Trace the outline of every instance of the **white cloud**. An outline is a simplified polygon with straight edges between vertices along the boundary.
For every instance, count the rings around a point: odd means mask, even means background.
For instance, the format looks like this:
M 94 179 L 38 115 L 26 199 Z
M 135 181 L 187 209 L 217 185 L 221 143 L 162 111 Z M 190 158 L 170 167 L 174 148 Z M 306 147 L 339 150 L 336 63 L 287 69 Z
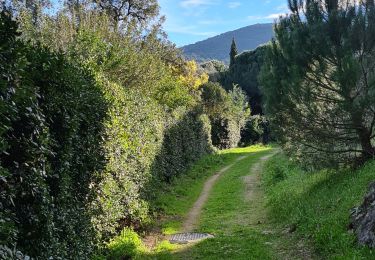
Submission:
M 229 2 L 228 5 L 229 8 L 234 9 L 239 7 L 240 5 L 241 7 L 241 3 L 239 2 Z
M 183 0 L 185 1 L 181 1 L 180 5 L 184 8 L 198 7 L 199 6 L 210 5 L 215 4 L 215 1 L 211 0 Z
M 286 14 L 284 13 L 274 13 L 276 14 L 271 14 L 263 18 L 268 19 L 277 19 L 281 16 L 283 16 Z
M 284 5 L 281 5 L 277 7 L 276 8 L 277 11 L 284 12 L 289 12 L 289 8 L 287 4 L 282 4 Z
M 271 14 L 264 16 L 249 16 L 248 15 L 247 20 L 251 21 L 258 20 L 270 19 L 274 20 L 277 19 L 281 17 L 284 17 L 289 14 L 287 13 L 273 13 L 275 14 Z

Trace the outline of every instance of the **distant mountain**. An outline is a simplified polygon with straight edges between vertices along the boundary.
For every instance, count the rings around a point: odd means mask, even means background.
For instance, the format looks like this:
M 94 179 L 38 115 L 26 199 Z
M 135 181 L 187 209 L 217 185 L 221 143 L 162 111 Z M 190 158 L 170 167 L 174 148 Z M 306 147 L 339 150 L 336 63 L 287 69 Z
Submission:
M 187 45 L 181 48 L 187 59 L 194 59 L 201 62 L 213 59 L 229 63 L 229 55 L 231 42 L 233 37 L 235 38 L 239 52 L 242 52 L 246 50 L 252 50 L 265 43 L 269 42 L 274 35 L 273 24 L 269 23 L 270 24 L 258 24 L 245 27 L 233 31 L 227 32 L 211 38 L 189 45 Z

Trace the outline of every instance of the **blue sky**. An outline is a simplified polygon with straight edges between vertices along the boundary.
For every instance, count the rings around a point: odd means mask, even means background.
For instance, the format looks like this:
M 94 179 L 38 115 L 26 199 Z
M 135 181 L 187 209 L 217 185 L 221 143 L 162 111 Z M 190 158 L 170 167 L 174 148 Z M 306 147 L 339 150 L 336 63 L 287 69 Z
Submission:
M 167 19 L 164 28 L 168 34 L 170 40 L 180 46 L 196 42 L 221 33 L 237 29 L 246 26 L 259 23 L 273 22 L 279 15 L 287 12 L 287 0 L 158 0 L 161 7 L 161 12 Z

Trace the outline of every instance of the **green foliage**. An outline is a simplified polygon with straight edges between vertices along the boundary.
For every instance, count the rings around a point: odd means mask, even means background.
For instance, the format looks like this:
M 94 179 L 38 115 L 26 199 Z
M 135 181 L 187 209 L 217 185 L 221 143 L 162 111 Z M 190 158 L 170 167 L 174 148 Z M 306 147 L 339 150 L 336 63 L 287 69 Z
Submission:
M 163 253 L 171 251 L 176 249 L 178 245 L 172 244 L 168 241 L 165 240 L 163 241 L 157 245 L 156 249 L 155 250 L 156 253 Z
M 246 93 L 249 98 L 249 101 L 252 113 L 252 117 L 247 118 L 246 126 L 242 129 L 241 136 L 241 144 L 245 146 L 260 142 L 267 143 L 269 142 L 270 136 L 269 125 L 263 112 L 262 94 L 258 80 L 261 68 L 264 62 L 266 50 L 270 47 L 267 45 L 259 47 L 253 51 L 246 51 L 234 57 L 232 62 L 230 68 L 219 73 L 213 79 L 219 82 L 228 90 L 232 88 L 233 84 L 237 85 Z
M 99 4 L 96 6 L 102 10 L 113 20 L 116 25 L 121 27 L 122 23 L 124 22 L 132 24 L 147 24 L 147 22 L 157 17 L 159 13 L 159 6 L 157 0 L 140 1 L 140 0 L 135 1 L 127 0 L 92 0 L 91 2 Z
M 172 125 L 167 130 L 164 136 L 163 145 L 155 161 L 154 172 L 163 180 L 170 182 L 175 177 L 185 173 L 188 168 L 198 159 L 205 155 L 213 152 L 213 148 L 211 144 L 211 140 L 210 136 L 211 128 L 209 120 L 206 115 L 203 115 L 202 112 L 197 109 L 188 113 L 179 119 L 172 119 L 169 123 Z
M 234 37 L 232 40 L 230 54 L 230 66 L 229 64 L 230 68 L 231 68 L 234 63 L 235 58 L 238 54 L 237 46 Z
M 248 146 L 259 142 L 264 143 L 268 143 L 269 141 L 269 136 L 268 121 L 265 116 L 257 115 L 253 115 L 248 118 L 244 127 L 241 132 L 241 146 Z
M 250 114 L 247 101 L 246 96 L 239 87 L 235 86 L 228 93 L 217 83 L 210 82 L 202 86 L 202 98 L 204 110 L 211 120 L 212 128 L 211 134 L 213 145 L 220 149 L 232 148 L 237 146 L 241 138 L 241 131 L 245 125 L 246 119 Z
M 114 235 L 118 229 L 124 226 L 133 226 L 138 228 L 150 221 L 149 214 L 149 204 L 146 199 L 151 180 L 156 179 L 166 181 L 185 172 L 191 164 L 205 154 L 212 152 L 210 137 L 210 125 L 203 113 L 191 107 L 196 102 L 194 93 L 195 83 L 200 81 L 199 75 L 195 75 L 194 69 L 186 65 L 186 74 L 179 74 L 169 68 L 160 57 L 161 53 L 154 50 L 159 46 L 153 46 L 153 52 L 144 47 L 154 42 L 130 42 L 129 36 L 115 35 L 88 27 L 81 30 L 72 44 L 71 56 L 75 58 L 77 62 L 95 72 L 97 80 L 104 86 L 103 92 L 108 103 L 107 119 L 104 123 L 105 130 L 104 141 L 105 154 L 108 161 L 102 174 L 102 179 L 96 188 L 99 192 L 93 207 L 98 211 L 97 215 L 93 218 L 93 222 L 100 238 L 105 240 Z M 137 49 L 142 46 L 142 50 Z M 110 44 L 107 39 L 111 40 Z
M 43 257 L 58 256 L 65 258 L 72 254 L 81 258 L 87 258 L 92 252 L 94 243 L 89 204 L 94 199 L 90 184 L 99 178 L 95 173 L 102 169 L 104 161 L 103 152 L 101 148 L 102 122 L 105 116 L 106 104 L 99 86 L 89 72 L 68 62 L 62 55 L 53 53 L 43 48 L 24 44 L 15 38 L 17 26 L 4 11 L 1 15 L 0 31 L 3 38 L 0 55 L 1 63 L 1 132 L 1 214 L 0 243 L 12 248 L 16 244 L 23 251 L 30 255 Z
M 320 257 L 327 259 L 374 259 L 374 251 L 367 248 L 356 246 L 354 234 L 348 233 L 349 217 L 351 209 L 360 204 L 366 191 L 366 187 L 373 181 L 375 164 L 372 160 L 367 165 L 356 171 L 351 170 L 331 171 L 324 170 L 316 172 L 306 172 L 287 159 L 284 155 L 280 154 L 268 161 L 262 179 L 266 191 L 270 215 L 275 222 L 285 226 L 296 227 L 297 234 L 311 241 L 316 251 L 320 253 Z
M 373 105 L 375 101 L 375 75 L 373 71 L 375 59 L 374 53 L 375 47 L 375 7 L 372 1 L 362 1 L 358 3 L 348 3 L 344 1 L 320 1 L 289 1 L 292 14 L 281 19 L 275 27 L 276 39 L 269 50 L 267 61 L 262 70 L 262 84 L 265 96 L 265 108 L 273 125 L 273 129 L 286 151 L 300 161 L 311 166 L 322 166 L 337 167 L 350 164 L 360 164 L 375 156 L 374 137 L 374 126 L 375 118 Z M 302 16 L 301 9 L 307 10 Z
M 258 81 L 258 77 L 262 66 L 264 62 L 265 55 L 268 45 L 263 45 L 252 51 L 247 51 L 240 54 L 235 57 L 231 66 L 229 70 L 222 74 L 220 83 L 227 89 L 231 89 L 233 84 L 239 85 L 246 93 L 250 100 L 251 108 L 254 115 L 262 114 L 262 100 L 260 88 L 260 85 Z
M 205 62 L 201 64 L 200 63 L 200 67 L 209 77 L 209 81 L 214 82 L 220 82 L 222 75 L 228 68 L 227 67 L 224 63 L 216 60 L 213 60 Z
M 114 237 L 107 245 L 108 252 L 107 259 L 110 260 L 116 260 L 126 258 L 132 258 L 141 252 L 145 250 L 142 242 L 138 234 L 131 229 L 125 227 L 118 236 Z
M 0 245 L 0 258 L 3 259 L 24 259 L 28 257 L 30 256 L 25 255 L 20 251 L 15 248 L 12 249 L 6 246 Z
M 0 26 L 1 37 L 0 46 L 0 120 L 0 244 L 10 248 L 15 246 L 32 257 L 47 258 L 52 257 L 90 259 L 95 249 L 100 248 L 123 227 L 141 227 L 150 221 L 150 193 L 155 185 L 168 181 L 183 173 L 199 158 L 213 151 L 210 136 L 210 121 L 199 107 L 199 85 L 207 80 L 207 76 L 197 71 L 195 63 L 183 61 L 171 44 L 161 38 L 158 26 L 152 27 L 146 36 L 138 26 L 123 28 L 121 33 L 113 29 L 112 20 L 104 15 L 82 5 L 77 10 L 68 8 L 57 11 L 56 20 L 44 15 L 38 22 L 38 26 L 31 25 L 28 14 L 17 14 L 24 34 L 17 33 L 17 26 L 5 12 L 1 13 Z M 26 39 L 28 43 L 22 43 L 21 38 Z M 70 15 L 78 19 L 70 19 Z
M 105 137 L 104 146 L 107 162 L 104 170 L 101 174 L 102 179 L 96 188 L 98 193 L 94 206 L 101 213 L 94 217 L 94 223 L 97 230 L 105 239 L 115 234 L 120 225 L 128 225 L 132 224 L 138 226 L 148 221 L 148 205 L 141 197 L 141 193 L 151 177 L 151 168 L 162 141 L 164 128 L 163 121 L 163 116 L 155 101 L 144 97 L 135 91 L 127 90 L 116 84 L 107 84 L 105 91 L 105 95 L 109 104 L 108 115 L 108 119 L 104 122 L 105 130 Z

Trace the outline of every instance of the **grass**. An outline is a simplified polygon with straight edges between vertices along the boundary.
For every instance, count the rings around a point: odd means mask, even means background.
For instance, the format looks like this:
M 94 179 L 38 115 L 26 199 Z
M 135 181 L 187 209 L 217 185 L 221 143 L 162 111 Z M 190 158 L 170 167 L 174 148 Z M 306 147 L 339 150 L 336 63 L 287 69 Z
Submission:
M 168 235 L 177 233 L 181 228 L 182 222 L 187 213 L 199 196 L 208 177 L 212 176 L 221 169 L 221 168 L 234 162 L 238 157 L 266 149 L 268 149 L 262 146 L 254 146 L 247 148 L 239 148 L 222 151 L 216 154 L 206 156 L 200 160 L 185 174 L 182 175 L 177 178 L 169 185 L 163 186 L 158 192 L 155 200 L 153 204 L 159 211 L 163 212 L 163 221 L 160 223 L 163 234 Z
M 151 251 L 141 246 L 136 250 L 135 259 L 301 259 L 305 257 L 321 259 L 375 259 L 375 252 L 368 248 L 357 246 L 354 235 L 348 231 L 350 210 L 361 203 L 369 183 L 375 179 L 375 160 L 357 171 L 345 170 L 340 171 L 326 170 L 315 172 L 305 172 L 291 162 L 282 154 L 276 155 L 266 163 L 261 176 L 261 187 L 257 187 L 250 202 L 245 199 L 246 186 L 242 178 L 250 174 L 250 169 L 262 157 L 270 153 L 270 147 L 255 146 L 246 148 L 233 149 L 203 158 L 185 174 L 175 179 L 171 185 L 160 190 L 156 197 L 155 204 L 165 213 L 160 225 L 165 234 L 179 233 L 184 217 L 198 197 L 207 178 L 225 166 L 234 163 L 241 155 L 247 158 L 237 162 L 218 179 L 202 212 L 197 231 L 216 235 L 213 239 L 209 239 L 196 244 L 184 245 L 173 245 L 166 241 L 160 241 L 159 245 Z M 292 235 L 286 232 L 291 228 L 296 229 Z
M 205 181 L 225 166 L 233 163 L 239 156 L 249 155 L 256 152 L 268 150 L 269 148 L 262 146 L 253 146 L 248 148 L 238 148 L 218 152 L 218 153 L 206 156 L 200 160 L 186 173 L 181 175 L 173 180 L 170 184 L 161 186 L 156 190 L 155 198 L 152 202 L 153 207 L 162 214 L 154 225 L 165 235 L 171 235 L 180 231 L 183 221 L 187 213 L 199 196 L 203 188 Z M 116 251 L 127 250 L 129 255 L 134 259 L 173 259 L 177 257 L 174 253 L 187 248 L 176 245 L 172 245 L 167 241 L 160 241 L 158 245 L 151 251 L 138 243 L 138 238 L 132 234 L 126 237 L 120 235 L 113 239 L 115 245 L 121 245 L 112 250 L 107 250 L 106 256 L 98 255 L 95 259 L 99 260 L 108 258 L 111 254 L 116 255 Z M 127 248 L 131 248 L 130 252 Z
M 347 170 L 339 171 L 330 171 L 326 170 L 317 172 L 309 173 L 303 171 L 288 161 L 286 157 L 280 154 L 271 159 L 266 165 L 262 181 L 266 191 L 270 218 L 281 225 L 296 227 L 296 233 L 301 237 L 309 240 L 321 259 L 375 259 L 375 252 L 367 248 L 356 246 L 355 237 L 347 229 L 349 222 L 350 209 L 360 204 L 367 189 L 369 183 L 375 179 L 375 161 L 369 163 L 361 169 L 356 171 Z
M 187 174 L 176 180 L 174 184 L 167 193 L 160 193 L 158 200 L 164 210 L 174 221 L 164 221 L 162 225 L 167 231 L 178 232 L 184 217 L 201 192 L 205 180 L 224 166 L 233 163 L 237 158 L 245 156 L 246 158 L 237 162 L 218 179 L 202 212 L 197 231 L 212 234 L 216 237 L 195 244 L 176 246 L 164 241 L 153 252 L 145 252 L 139 259 L 244 259 L 301 259 L 296 244 L 300 245 L 294 236 L 284 235 L 281 230 L 275 223 L 271 223 L 268 218 L 268 212 L 265 206 L 264 194 L 261 187 L 254 187 L 254 192 L 250 201 L 246 197 L 246 185 L 243 178 L 255 173 L 250 170 L 262 157 L 271 153 L 271 147 L 256 146 L 246 148 L 232 149 L 203 159 Z
M 254 215 L 248 212 L 254 209 L 254 205 L 246 202 L 244 198 L 244 186 L 243 177 L 249 175 L 251 166 L 263 156 L 270 152 L 266 149 L 258 147 L 244 149 L 243 154 L 251 155 L 246 159 L 238 162 L 226 173 L 218 180 L 202 213 L 202 217 L 200 223 L 199 231 L 214 234 L 215 238 L 204 241 L 175 255 L 179 258 L 189 259 L 274 259 L 274 256 L 267 244 L 268 240 L 267 235 L 262 234 L 260 229 L 253 223 Z
M 207 177 L 211 175 L 222 167 L 231 163 L 241 156 L 246 156 L 246 159 L 239 161 L 229 170 L 222 175 L 215 185 L 203 210 L 197 231 L 216 235 L 213 239 L 209 239 L 196 244 L 185 246 L 179 246 L 165 250 L 161 250 L 144 255 L 140 258 L 147 259 L 257 259 L 280 259 L 279 255 L 286 255 L 283 250 L 289 251 L 287 259 L 296 259 L 294 252 L 297 241 L 292 238 L 281 235 L 280 230 L 268 233 L 264 232 L 274 227 L 268 220 L 264 202 L 264 198 L 261 189 L 253 195 L 251 202 L 245 200 L 245 185 L 243 178 L 251 174 L 249 169 L 262 157 L 270 153 L 270 147 L 254 146 L 252 147 L 228 150 L 216 156 L 221 157 L 221 163 L 213 165 L 207 158 L 200 162 L 195 169 L 186 176 L 195 176 L 199 169 L 206 168 L 210 170 L 199 178 L 193 178 L 192 184 L 184 178 L 182 182 L 177 181 L 173 189 L 173 194 L 164 194 L 160 199 L 164 202 L 165 212 L 184 216 L 197 198 Z M 177 227 L 181 227 L 181 222 L 177 221 L 173 224 Z M 168 227 L 169 222 L 163 223 Z M 189 202 L 182 206 L 182 202 Z M 173 231 L 178 233 L 178 228 Z
M 197 231 L 215 234 L 214 238 L 194 244 L 180 246 L 171 244 L 167 241 L 161 241 L 157 247 L 151 251 L 138 244 L 138 239 L 131 239 L 131 243 L 136 244 L 134 259 L 280 259 L 375 259 L 375 251 L 356 245 L 355 236 L 348 231 L 350 209 L 360 204 L 366 191 L 368 184 L 375 179 L 375 161 L 369 163 L 361 169 L 356 171 L 347 170 L 339 171 L 328 170 L 307 173 L 292 163 L 282 154 L 277 154 L 266 163 L 261 176 L 261 186 L 252 187 L 253 192 L 251 200 L 246 199 L 246 185 L 243 178 L 250 175 L 250 168 L 259 162 L 260 158 L 270 153 L 270 147 L 254 146 L 253 147 L 234 149 L 205 157 L 192 167 L 190 171 L 174 180 L 171 185 L 162 187 L 157 194 L 154 203 L 164 213 L 159 224 L 165 235 L 180 232 L 183 219 L 198 197 L 207 178 L 225 166 L 234 163 L 241 155 L 247 158 L 237 162 L 218 179 L 202 212 Z M 128 243 L 123 237 L 119 240 Z M 296 230 L 290 235 L 290 229 Z

